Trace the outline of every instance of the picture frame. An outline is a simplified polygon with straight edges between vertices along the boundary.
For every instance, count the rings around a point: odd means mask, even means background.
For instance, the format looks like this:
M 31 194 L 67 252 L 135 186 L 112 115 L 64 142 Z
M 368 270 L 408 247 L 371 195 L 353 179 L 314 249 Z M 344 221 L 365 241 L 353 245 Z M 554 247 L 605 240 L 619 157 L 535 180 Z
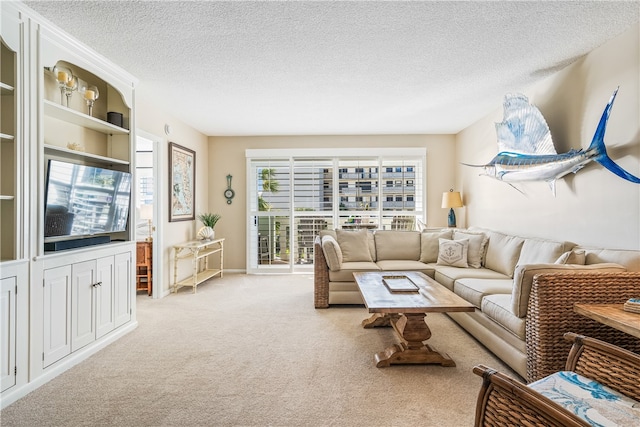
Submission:
M 195 220 L 195 192 L 196 170 L 196 155 L 195 151 L 172 142 L 169 142 L 169 222 Z

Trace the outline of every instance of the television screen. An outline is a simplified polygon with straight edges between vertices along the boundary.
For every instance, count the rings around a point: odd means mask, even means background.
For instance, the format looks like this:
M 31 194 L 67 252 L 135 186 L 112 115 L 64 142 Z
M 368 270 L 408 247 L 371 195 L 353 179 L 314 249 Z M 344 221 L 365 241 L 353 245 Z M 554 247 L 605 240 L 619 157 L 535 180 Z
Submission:
M 46 186 L 45 205 L 45 242 L 53 237 L 72 236 L 88 236 L 100 234 L 125 231 L 127 227 L 131 193 L 131 173 L 71 163 L 55 160 L 49 160 Z

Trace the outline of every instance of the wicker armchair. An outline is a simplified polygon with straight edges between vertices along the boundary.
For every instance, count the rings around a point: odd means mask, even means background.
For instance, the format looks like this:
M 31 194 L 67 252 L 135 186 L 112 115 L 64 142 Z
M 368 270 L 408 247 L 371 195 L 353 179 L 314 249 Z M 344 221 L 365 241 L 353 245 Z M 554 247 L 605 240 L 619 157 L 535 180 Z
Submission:
M 472 371 L 483 378 L 483 383 L 477 400 L 475 426 L 533 425 L 538 426 L 588 426 L 589 424 L 555 402 L 523 384 L 501 373 L 482 365 L 477 365 Z M 640 376 L 640 356 L 605 342 L 568 332 L 564 337 L 566 341 L 573 342 L 563 370 L 574 372 L 597 382 L 635 400 L 640 400 L 640 390 L 637 386 L 637 380 Z
M 628 350 L 640 354 L 640 340 L 630 335 L 582 316 L 573 311 L 574 303 L 621 303 L 632 297 L 640 295 L 640 272 L 608 273 L 600 272 L 576 273 L 546 273 L 535 276 L 530 296 L 526 322 L 527 380 L 531 382 L 547 376 L 562 369 L 571 344 L 563 339 L 563 334 L 570 331 L 611 343 Z

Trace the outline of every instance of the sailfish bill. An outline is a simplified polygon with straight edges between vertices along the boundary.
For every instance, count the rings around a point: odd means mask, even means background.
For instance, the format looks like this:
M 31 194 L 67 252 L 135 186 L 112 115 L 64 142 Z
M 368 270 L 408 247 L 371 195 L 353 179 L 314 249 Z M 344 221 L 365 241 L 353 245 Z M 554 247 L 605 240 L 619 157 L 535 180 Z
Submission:
M 556 153 L 547 124 L 539 110 L 534 106 L 528 103 L 528 99 L 523 95 L 506 95 L 504 105 L 504 121 L 496 124 L 500 152 L 486 165 L 464 165 L 474 167 L 481 167 L 485 170 L 482 174 L 510 184 L 531 181 L 547 181 L 555 197 L 555 181 L 570 173 L 576 173 L 591 161 L 596 161 L 607 169 L 623 179 L 640 184 L 640 179 L 626 171 L 614 162 L 607 154 L 604 137 L 609 116 L 618 91 L 617 88 L 605 108 L 591 143 L 587 150 L 574 150 L 561 154 Z

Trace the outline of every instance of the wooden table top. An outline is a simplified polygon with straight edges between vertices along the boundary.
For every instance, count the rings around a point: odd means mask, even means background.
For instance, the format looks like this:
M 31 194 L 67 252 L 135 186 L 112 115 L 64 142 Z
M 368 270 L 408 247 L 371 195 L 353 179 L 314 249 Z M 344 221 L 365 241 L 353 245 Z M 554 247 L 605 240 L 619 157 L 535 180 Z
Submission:
M 366 306 L 371 313 L 414 313 L 474 311 L 475 307 L 473 305 L 422 273 L 418 272 L 361 272 L 353 274 Z M 422 291 L 413 293 L 392 293 L 382 282 L 382 276 L 395 276 L 404 275 L 411 279 Z
M 579 314 L 634 336 L 640 338 L 640 314 L 623 310 L 624 304 L 582 304 L 576 303 L 574 306 L 574 311 Z

